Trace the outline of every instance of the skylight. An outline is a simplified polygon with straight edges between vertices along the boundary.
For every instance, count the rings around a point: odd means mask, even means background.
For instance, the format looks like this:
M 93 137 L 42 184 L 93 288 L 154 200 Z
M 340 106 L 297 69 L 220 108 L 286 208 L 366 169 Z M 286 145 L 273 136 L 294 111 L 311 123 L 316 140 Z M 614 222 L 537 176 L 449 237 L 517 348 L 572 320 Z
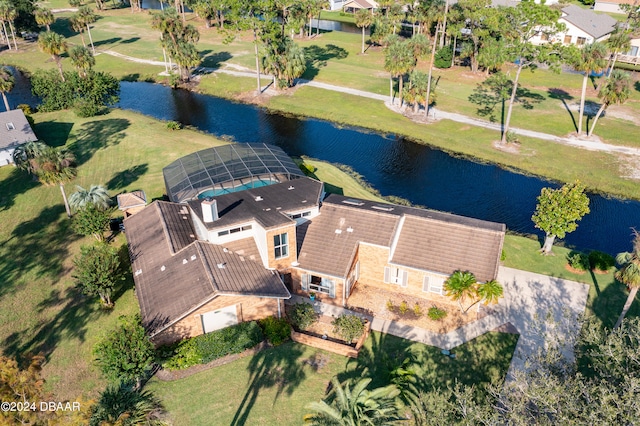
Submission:
M 349 198 L 351 199 L 346 199 L 342 201 L 345 204 L 360 206 L 364 205 L 364 203 L 362 200 L 354 199 L 353 199 Z

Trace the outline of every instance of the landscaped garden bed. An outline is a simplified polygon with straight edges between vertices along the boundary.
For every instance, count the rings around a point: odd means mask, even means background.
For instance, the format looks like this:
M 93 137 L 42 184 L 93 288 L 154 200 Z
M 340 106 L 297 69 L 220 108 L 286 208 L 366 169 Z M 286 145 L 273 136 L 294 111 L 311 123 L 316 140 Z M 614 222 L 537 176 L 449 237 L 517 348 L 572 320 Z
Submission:
M 367 312 L 379 319 L 394 321 L 439 333 L 447 333 L 481 318 L 488 313 L 481 307 L 480 312 L 475 306 L 464 314 L 455 303 L 446 303 L 441 300 L 420 298 L 391 291 L 385 291 L 375 287 L 369 287 L 365 284 L 359 282 L 349 298 L 350 308 Z M 436 314 L 436 310 L 447 313 L 443 316 Z
M 370 321 L 351 315 L 344 315 L 338 318 L 316 314 L 311 304 L 301 303 L 289 307 L 287 313 L 292 324 L 291 337 L 293 341 L 348 357 L 357 358 L 360 349 L 368 337 L 370 330 Z

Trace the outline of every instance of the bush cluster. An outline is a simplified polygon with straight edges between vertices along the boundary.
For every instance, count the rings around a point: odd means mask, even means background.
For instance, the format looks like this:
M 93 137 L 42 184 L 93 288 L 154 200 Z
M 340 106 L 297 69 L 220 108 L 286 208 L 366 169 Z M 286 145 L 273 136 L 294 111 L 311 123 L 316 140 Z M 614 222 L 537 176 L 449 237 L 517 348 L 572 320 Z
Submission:
M 236 325 L 178 342 L 163 350 L 165 357 L 163 367 L 170 370 L 178 370 L 200 364 L 204 364 L 227 355 L 241 352 L 256 345 L 264 339 L 260 326 L 255 322 L 244 322 Z
M 588 256 L 584 253 L 575 251 L 571 251 L 567 256 L 567 260 L 569 265 L 574 269 L 581 271 L 585 271 L 590 269 L 589 260 Z
M 291 309 L 289 313 L 289 319 L 292 325 L 296 328 L 300 330 L 304 330 L 306 329 L 317 320 L 317 314 L 314 309 L 312 305 L 308 303 L 296 303 Z
M 332 321 L 332 325 L 334 326 L 334 332 L 341 336 L 345 341 L 350 342 L 359 337 L 363 334 L 364 330 L 364 324 L 362 319 L 354 315 L 341 315 Z
M 606 271 L 610 269 L 615 266 L 615 258 L 607 253 L 600 251 L 592 251 L 589 253 L 588 260 L 591 268 L 595 270 Z
M 434 64 L 436 68 L 443 69 L 447 69 L 451 67 L 452 60 L 453 56 L 453 51 L 451 46 L 446 46 L 436 51 L 435 57 Z
M 271 316 L 258 321 L 264 335 L 273 346 L 277 346 L 289 340 L 291 332 L 289 323 L 283 318 L 281 319 Z
M 44 112 L 68 109 L 73 109 L 79 117 L 87 117 L 97 115 L 103 112 L 107 106 L 118 103 L 120 86 L 116 78 L 106 73 L 91 71 L 84 77 L 77 72 L 64 72 L 65 80 L 64 82 L 56 70 L 38 70 L 31 79 L 33 93 L 41 98 L 42 102 L 39 106 L 39 110 Z

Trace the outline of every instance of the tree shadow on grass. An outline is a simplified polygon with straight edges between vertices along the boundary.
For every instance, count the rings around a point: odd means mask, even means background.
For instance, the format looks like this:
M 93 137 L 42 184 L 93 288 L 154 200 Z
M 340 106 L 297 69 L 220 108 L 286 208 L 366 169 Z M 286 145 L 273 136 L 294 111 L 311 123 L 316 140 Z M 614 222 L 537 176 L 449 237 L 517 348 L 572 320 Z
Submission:
M 277 388 L 275 400 L 283 393 L 290 395 L 300 386 L 306 377 L 304 366 L 300 359 L 306 348 L 302 345 L 289 342 L 275 348 L 261 351 L 252 357 L 247 369 L 250 373 L 248 388 L 242 398 L 231 423 L 232 426 L 245 425 L 253 407 L 260 394 L 261 390 L 266 389 Z
M 7 210 L 14 206 L 16 197 L 21 194 L 25 193 L 35 187 L 39 184 L 33 177 L 24 171 L 16 168 L 13 168 L 8 176 L 0 182 L 0 211 Z
M 107 188 L 111 190 L 119 190 L 127 187 L 138 180 L 138 179 L 148 171 L 148 163 L 143 163 L 145 164 L 140 164 L 119 172 L 115 173 L 111 179 L 106 183 Z
M 574 128 L 577 132 L 578 128 L 577 123 L 572 111 L 571 110 L 566 102 L 574 99 L 574 97 L 564 90 L 559 88 L 550 88 L 547 93 L 551 99 L 561 100 L 563 105 L 569 114 L 571 118 Z
M 615 323 L 619 314 L 620 314 L 629 294 L 629 292 L 625 285 L 616 280 L 612 280 L 596 296 L 592 302 L 591 308 L 596 316 L 602 323 L 604 327 L 611 329 Z M 626 316 L 628 318 L 640 316 L 640 301 L 638 296 L 635 300 Z
M 211 50 L 201 52 L 202 56 L 202 61 L 200 65 L 201 66 L 209 68 L 219 68 L 221 63 L 226 61 L 232 58 L 230 52 L 225 51 L 213 53 Z
M 34 127 L 34 131 L 39 138 L 44 141 L 47 145 L 55 147 L 60 147 L 66 144 L 74 124 L 74 123 L 51 121 L 46 121 L 44 122 L 38 122 Z
M 329 60 L 334 59 L 343 59 L 347 57 L 348 53 L 344 48 L 331 44 L 327 44 L 325 47 L 314 45 L 309 46 L 304 48 L 304 52 L 307 65 L 306 70 L 302 77 L 306 79 L 311 80 L 318 75 L 320 69 L 326 66 Z
M 112 146 L 118 145 L 126 135 L 125 130 L 130 126 L 130 120 L 118 118 L 116 119 L 103 119 L 85 123 L 77 133 L 77 140 L 71 145 L 71 149 L 75 156 L 77 164 L 81 165 L 87 162 L 93 155 L 97 151 Z

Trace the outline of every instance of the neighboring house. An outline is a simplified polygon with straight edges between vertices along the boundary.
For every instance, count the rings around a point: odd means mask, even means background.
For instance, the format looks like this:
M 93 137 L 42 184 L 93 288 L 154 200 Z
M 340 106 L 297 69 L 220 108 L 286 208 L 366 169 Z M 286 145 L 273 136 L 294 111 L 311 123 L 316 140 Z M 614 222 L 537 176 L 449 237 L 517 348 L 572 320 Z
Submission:
M 615 30 L 617 22 L 615 19 L 605 14 L 598 14 L 588 9 L 584 9 L 574 5 L 570 5 L 562 9 L 562 14 L 558 22 L 564 24 L 566 28 L 562 33 L 554 34 L 549 34 L 543 30 L 531 40 L 533 44 L 540 44 L 551 42 L 555 43 L 559 42 L 566 45 L 571 44 L 580 46 L 598 41 L 603 41 L 609 38 L 610 34 Z
M 13 152 L 17 146 L 29 142 L 33 142 L 38 140 L 21 109 L 16 109 L 0 113 L 0 166 L 8 165 L 13 163 Z
M 349 0 L 343 3 L 343 10 L 348 13 L 355 13 L 361 9 L 372 10 L 377 10 L 379 6 L 378 7 L 378 3 L 373 0 Z
M 128 217 L 142 210 L 147 205 L 146 195 L 143 191 L 139 190 L 128 193 L 122 193 L 117 196 L 117 201 L 119 210 L 123 211 L 125 217 Z
M 634 3 L 640 7 L 640 3 L 636 0 L 596 0 L 594 6 L 595 11 L 621 14 L 625 13 L 620 7 L 620 5 L 625 4 L 633 5 Z
M 290 291 L 305 296 L 314 291 L 323 302 L 346 307 L 351 291 L 360 283 L 431 299 L 442 298 L 444 280 L 456 270 L 469 270 L 482 282 L 496 278 L 506 225 L 428 210 L 367 201 L 335 195 L 325 196 L 322 182 L 293 173 L 291 160 L 278 148 L 260 145 L 234 144 L 202 151 L 183 158 L 164 169 L 169 198 L 183 202 L 155 202 L 124 221 L 143 322 L 157 344 L 204 333 L 236 322 L 282 314 L 282 300 L 290 298 Z M 217 169 L 224 180 L 211 180 Z
M 329 0 L 329 10 L 335 11 L 336 10 L 342 10 L 344 5 L 348 0 Z
M 617 55 L 617 61 L 622 62 L 638 65 L 640 65 L 640 38 L 633 38 L 630 42 L 630 47 L 629 51 Z

